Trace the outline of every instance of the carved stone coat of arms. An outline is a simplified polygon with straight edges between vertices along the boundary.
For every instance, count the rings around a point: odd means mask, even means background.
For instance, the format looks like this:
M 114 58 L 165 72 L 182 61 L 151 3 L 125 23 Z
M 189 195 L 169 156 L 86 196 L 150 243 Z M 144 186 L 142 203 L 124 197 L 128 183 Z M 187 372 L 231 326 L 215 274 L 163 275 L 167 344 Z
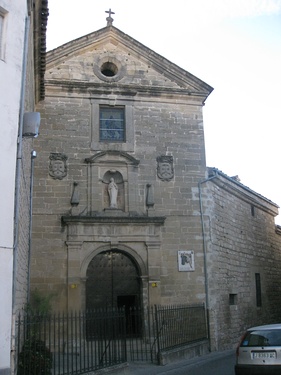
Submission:
M 49 175 L 55 179 L 63 179 L 67 174 L 67 168 L 66 164 L 67 156 L 63 154 L 59 153 L 51 153 L 50 158 L 49 156 L 50 161 L 49 168 Z
M 164 181 L 170 181 L 174 176 L 173 161 L 173 157 L 171 156 L 164 156 L 166 155 L 157 157 L 157 174 L 158 178 Z

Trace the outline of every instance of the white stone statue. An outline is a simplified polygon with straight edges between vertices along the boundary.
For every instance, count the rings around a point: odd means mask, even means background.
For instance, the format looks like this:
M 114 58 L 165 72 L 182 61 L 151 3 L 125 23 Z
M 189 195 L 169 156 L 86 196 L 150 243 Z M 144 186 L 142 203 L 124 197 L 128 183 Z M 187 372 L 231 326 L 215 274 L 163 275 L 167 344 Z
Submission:
M 108 192 L 110 200 L 110 208 L 117 208 L 117 201 L 118 187 L 114 180 L 114 178 L 110 178 L 110 182 L 108 186 Z

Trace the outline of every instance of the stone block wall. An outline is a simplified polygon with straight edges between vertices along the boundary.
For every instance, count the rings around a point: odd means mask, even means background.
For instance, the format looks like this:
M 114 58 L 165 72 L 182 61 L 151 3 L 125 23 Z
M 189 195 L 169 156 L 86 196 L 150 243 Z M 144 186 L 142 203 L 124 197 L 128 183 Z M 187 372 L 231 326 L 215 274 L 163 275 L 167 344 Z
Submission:
M 16 202 L 16 211 L 18 211 L 18 222 L 15 224 L 17 233 L 15 259 L 14 265 L 15 265 L 14 273 L 15 277 L 14 281 L 14 313 L 22 312 L 26 307 L 28 301 L 29 287 L 30 236 L 30 232 L 31 186 L 31 153 L 33 149 L 33 138 L 27 137 L 22 137 L 22 145 L 18 146 L 21 150 L 20 158 L 18 160 L 18 173 L 19 181 L 16 180 L 18 191 L 18 199 Z M 33 19 L 31 16 L 30 32 L 28 38 L 28 49 L 26 61 L 26 73 L 24 85 L 24 112 L 35 112 L 34 71 L 34 59 L 33 54 L 34 50 L 33 43 Z
M 161 297 L 159 301 L 164 304 L 205 302 L 201 228 L 197 187 L 197 181 L 205 177 L 205 165 L 204 142 L 201 107 L 197 105 L 185 106 L 183 102 L 176 105 L 171 101 L 149 100 L 143 101 L 139 99 L 136 103 L 130 104 L 133 115 L 132 119 L 135 133 L 134 151 L 129 154 L 140 161 L 133 181 L 129 182 L 129 189 L 131 194 L 129 211 L 135 211 L 140 215 L 147 215 L 146 198 L 146 186 L 148 182 L 153 185 L 155 205 L 148 215 L 167 217 L 165 224 L 161 231 L 162 244 L 160 252 L 157 256 L 160 269 L 160 280 L 157 280 Z M 56 308 L 64 309 L 67 305 L 67 228 L 61 224 L 61 216 L 71 214 L 72 210 L 70 203 L 74 182 L 78 182 L 79 204 L 76 210 L 79 214 L 88 215 L 89 187 L 88 166 L 85 160 L 98 152 L 91 149 L 93 129 L 93 114 L 90 101 L 81 95 L 63 93 L 59 98 L 54 93 L 47 91 L 46 100 L 40 104 L 41 120 L 40 136 L 35 143 L 38 154 L 36 163 L 33 210 L 33 225 L 32 288 L 38 287 L 46 292 L 50 291 L 56 293 L 55 302 Z M 61 153 L 67 156 L 67 176 L 61 180 L 52 178 L 49 173 L 50 153 Z M 163 155 L 173 155 L 174 177 L 171 181 L 161 181 L 157 176 L 157 157 Z M 178 272 L 178 250 L 193 250 L 195 254 L 195 272 Z M 91 183 L 94 191 L 91 209 L 95 213 L 100 203 L 98 186 L 99 182 L 98 178 Z
M 28 264 L 29 260 L 29 250 L 30 210 L 30 179 L 31 157 L 32 146 L 30 141 L 23 142 L 23 153 L 20 165 L 21 170 L 20 193 L 18 211 L 19 209 L 18 224 L 18 240 L 16 266 L 15 275 L 16 279 L 15 286 L 15 311 L 22 311 L 26 306 L 28 296 L 29 280 L 28 281 L 29 268 Z

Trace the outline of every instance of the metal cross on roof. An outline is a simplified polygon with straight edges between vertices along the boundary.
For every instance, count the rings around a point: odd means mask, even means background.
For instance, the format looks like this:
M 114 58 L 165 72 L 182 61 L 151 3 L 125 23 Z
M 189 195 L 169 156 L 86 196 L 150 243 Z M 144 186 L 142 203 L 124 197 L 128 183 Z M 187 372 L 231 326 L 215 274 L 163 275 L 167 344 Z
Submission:
M 104 11 L 110 15 L 106 18 L 107 24 L 107 26 L 111 26 L 114 20 L 111 16 L 111 14 L 116 14 L 110 10 L 112 9 L 110 7 L 109 11 Z

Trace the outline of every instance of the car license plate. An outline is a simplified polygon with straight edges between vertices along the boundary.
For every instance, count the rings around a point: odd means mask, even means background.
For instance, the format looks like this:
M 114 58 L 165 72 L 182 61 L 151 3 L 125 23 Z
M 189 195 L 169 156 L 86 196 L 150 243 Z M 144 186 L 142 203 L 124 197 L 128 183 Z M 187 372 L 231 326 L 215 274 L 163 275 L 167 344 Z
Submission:
M 275 359 L 276 357 L 276 352 L 272 351 L 270 352 L 252 352 L 252 358 L 255 359 Z

